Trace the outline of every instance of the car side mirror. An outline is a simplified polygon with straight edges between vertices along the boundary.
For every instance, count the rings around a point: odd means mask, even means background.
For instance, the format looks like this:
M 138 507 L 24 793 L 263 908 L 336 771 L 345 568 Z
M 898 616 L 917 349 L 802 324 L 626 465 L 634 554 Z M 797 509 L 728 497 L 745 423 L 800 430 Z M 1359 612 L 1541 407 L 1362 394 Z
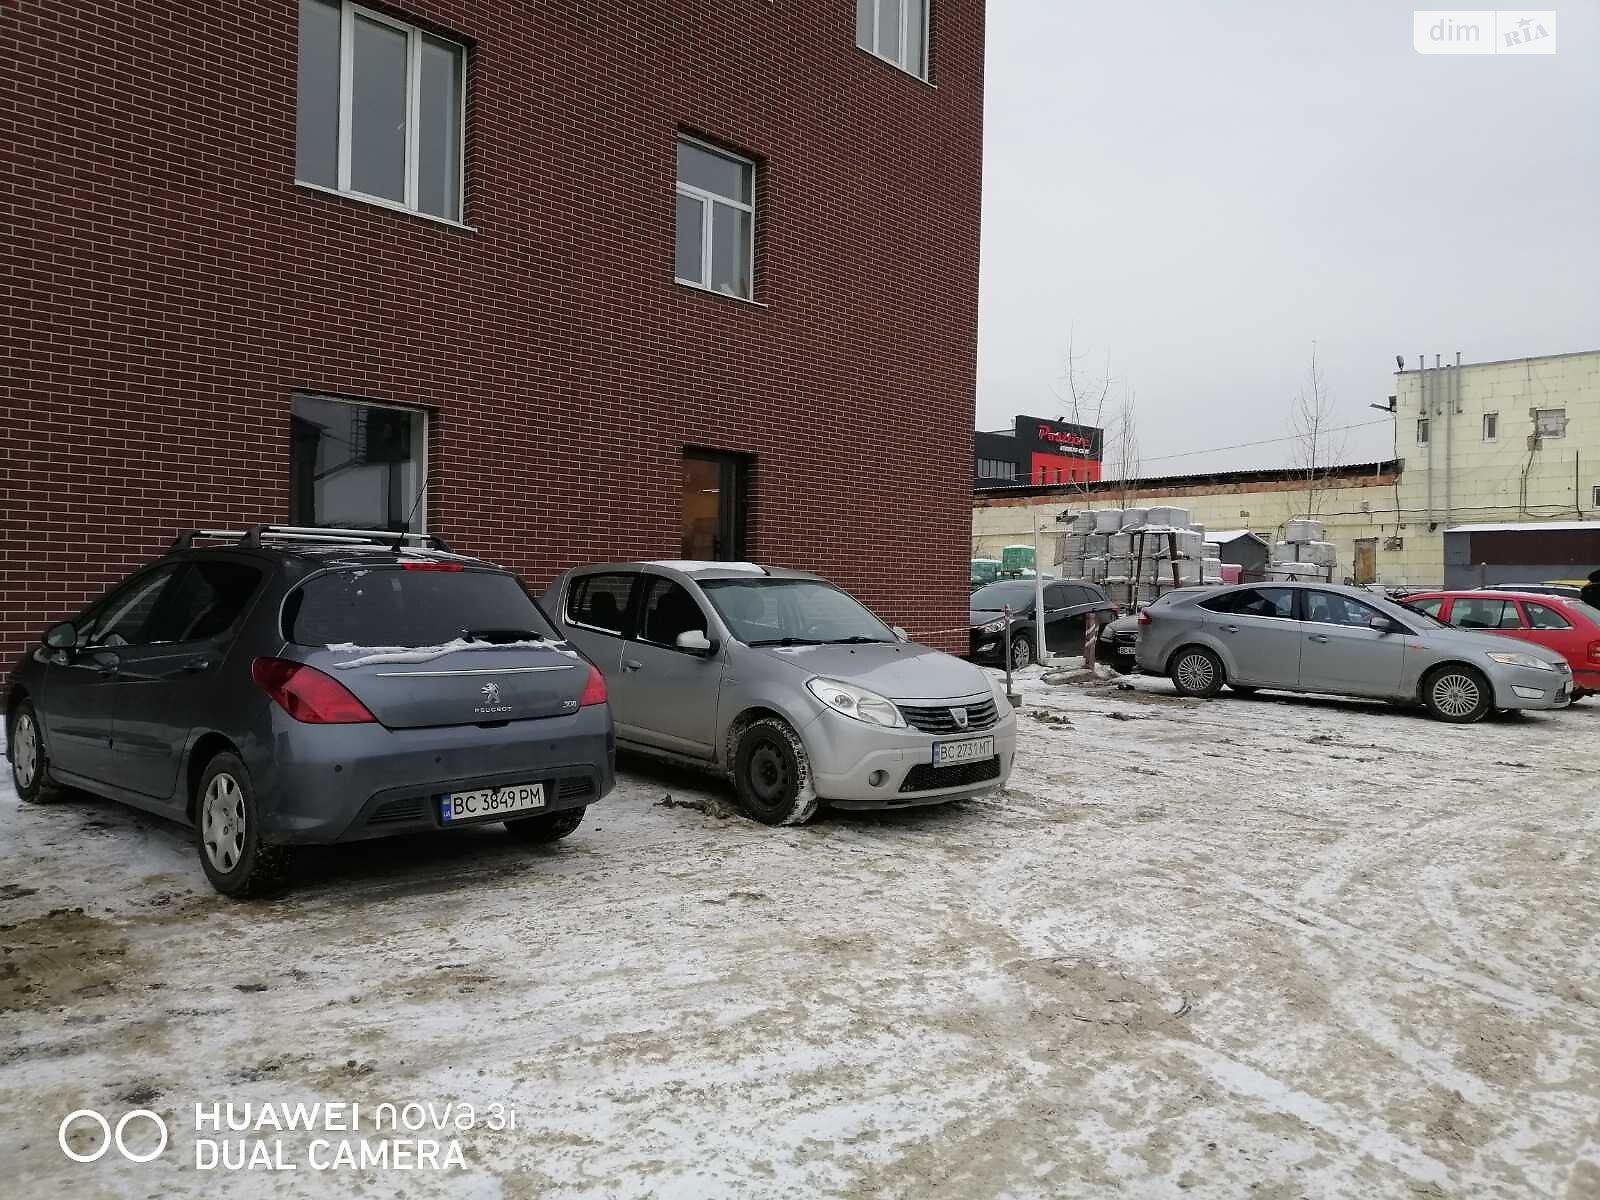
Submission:
M 72 622 L 63 622 L 50 627 L 44 635 L 44 643 L 46 647 L 56 650 L 70 650 L 75 649 L 78 643 L 78 632 Z
M 1374 615 L 1369 622 L 1370 627 L 1381 634 L 1390 634 L 1399 632 L 1400 627 L 1392 620 L 1386 616 Z
M 899 626 L 893 626 L 891 631 L 899 642 L 905 643 L 910 641 L 910 636 L 907 630 Z
M 715 645 L 702 630 L 688 630 L 679 634 L 675 643 L 678 648 L 689 652 L 707 656 L 714 652 Z

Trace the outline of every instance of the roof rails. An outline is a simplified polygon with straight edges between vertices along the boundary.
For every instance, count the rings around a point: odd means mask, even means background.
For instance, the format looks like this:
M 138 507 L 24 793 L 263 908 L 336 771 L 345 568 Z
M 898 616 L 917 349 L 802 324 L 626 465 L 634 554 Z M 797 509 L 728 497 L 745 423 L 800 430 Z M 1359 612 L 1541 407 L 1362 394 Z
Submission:
M 196 539 L 225 540 L 247 547 L 258 547 L 269 541 L 282 541 L 356 545 L 391 545 L 397 552 L 408 543 L 417 543 L 448 553 L 453 551 L 448 543 L 436 534 L 374 530 L 288 526 L 257 524 L 247 530 L 195 529 L 180 533 L 170 547 L 169 553 L 190 549 Z

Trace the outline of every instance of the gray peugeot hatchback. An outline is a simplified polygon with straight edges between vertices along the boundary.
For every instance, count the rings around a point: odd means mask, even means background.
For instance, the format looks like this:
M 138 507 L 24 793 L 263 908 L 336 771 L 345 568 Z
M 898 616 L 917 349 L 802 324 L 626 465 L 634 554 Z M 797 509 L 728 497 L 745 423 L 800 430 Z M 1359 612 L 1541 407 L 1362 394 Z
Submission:
M 54 626 L 16 663 L 6 707 L 7 746 L 16 788 L 24 802 L 45 801 L 59 784 L 78 788 L 193 825 L 202 868 L 217 891 L 236 896 L 260 893 L 282 881 L 290 848 L 500 821 L 520 840 L 544 844 L 574 832 L 587 806 L 614 786 L 615 737 L 603 676 L 552 626 L 515 573 L 453 552 L 436 538 L 371 532 L 260 526 L 247 532 L 196 530 L 71 620 Z

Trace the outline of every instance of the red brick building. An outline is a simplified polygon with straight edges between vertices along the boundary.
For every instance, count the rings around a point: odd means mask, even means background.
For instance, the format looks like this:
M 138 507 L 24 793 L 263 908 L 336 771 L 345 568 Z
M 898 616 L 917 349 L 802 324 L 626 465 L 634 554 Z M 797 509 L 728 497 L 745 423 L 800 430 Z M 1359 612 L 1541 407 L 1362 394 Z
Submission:
M 828 0 L 406 1 L 246 0 L 226 5 L 1 0 L 0 215 L 6 232 L 0 360 L 6 470 L 0 485 L 0 651 L 7 666 L 24 643 L 166 546 L 177 529 L 261 522 L 423 525 L 465 550 L 518 566 L 538 585 L 572 562 L 615 557 L 734 554 L 821 570 L 915 633 L 964 629 L 973 427 L 983 65 L 983 0 Z

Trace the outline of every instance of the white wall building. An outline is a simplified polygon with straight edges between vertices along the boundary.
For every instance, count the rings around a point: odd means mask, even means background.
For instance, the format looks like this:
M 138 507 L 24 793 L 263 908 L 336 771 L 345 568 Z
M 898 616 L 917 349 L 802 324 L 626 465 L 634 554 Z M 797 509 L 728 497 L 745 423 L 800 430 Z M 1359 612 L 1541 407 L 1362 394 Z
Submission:
M 1396 374 L 1396 458 L 1404 462 L 1397 489 L 1399 512 L 1395 534 L 1403 545 L 1386 556 L 1384 575 L 1397 574 L 1410 583 L 1429 584 L 1443 581 L 1443 532 L 1451 526 L 1492 522 L 1600 520 L 1600 350 L 1561 355 L 1404 370 Z

